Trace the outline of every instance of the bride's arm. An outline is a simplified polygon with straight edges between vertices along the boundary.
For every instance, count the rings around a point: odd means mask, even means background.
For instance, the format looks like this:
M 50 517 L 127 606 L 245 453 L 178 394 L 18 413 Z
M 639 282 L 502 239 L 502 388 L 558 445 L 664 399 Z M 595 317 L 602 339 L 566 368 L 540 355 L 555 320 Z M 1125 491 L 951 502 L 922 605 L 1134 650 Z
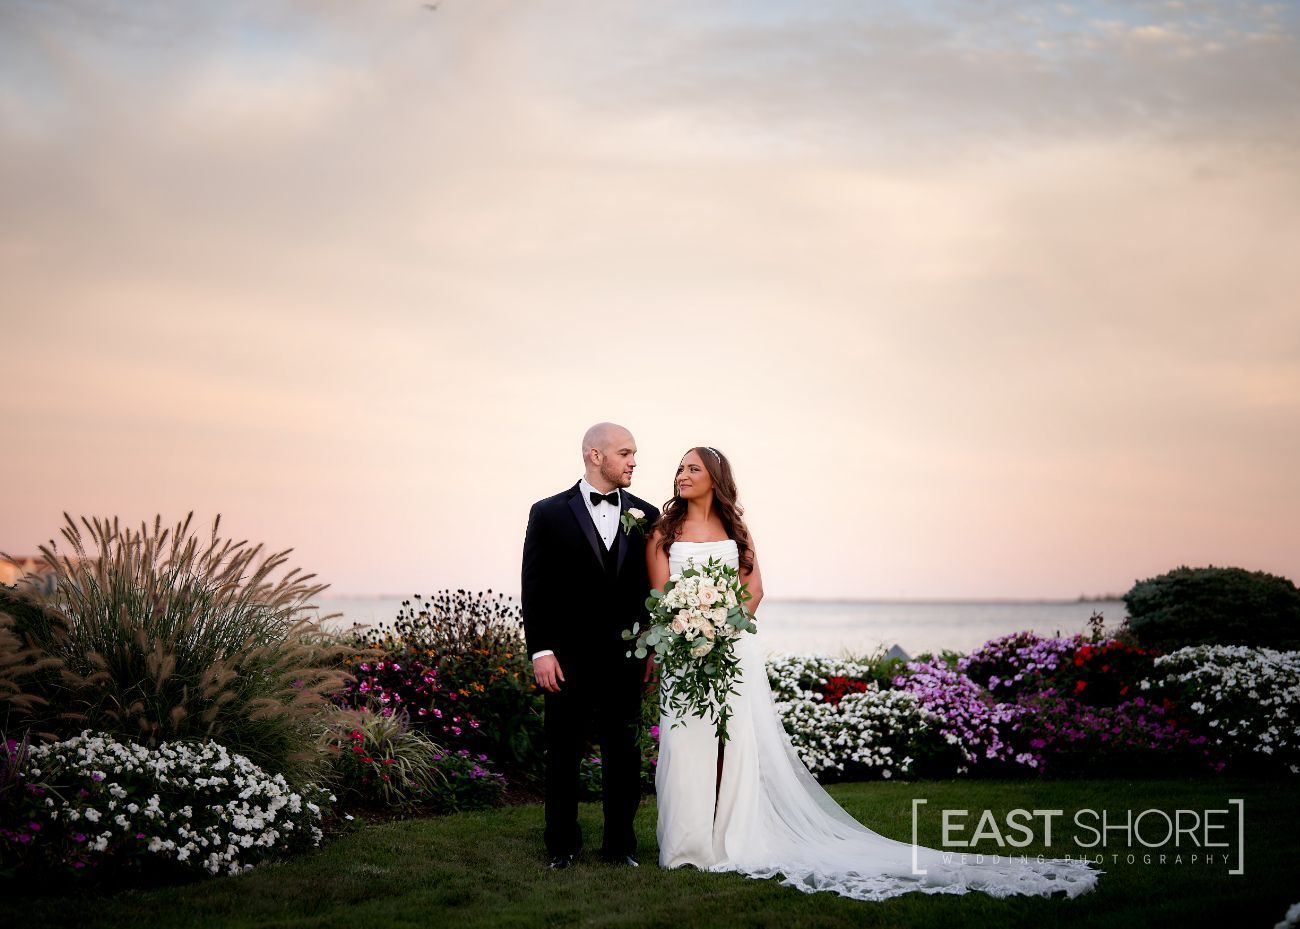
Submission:
M 763 587 L 761 573 L 756 554 L 751 547 L 750 555 L 753 562 L 752 570 L 746 571 L 742 568 L 739 576 L 741 581 L 747 584 L 751 597 L 747 605 L 751 613 L 756 615 L 758 607 L 763 598 Z
M 654 529 L 651 534 L 646 546 L 646 559 L 648 575 L 651 588 L 662 591 L 670 576 L 668 555 L 661 546 L 662 533 L 660 529 Z
M 659 543 L 663 533 L 659 529 L 655 529 L 651 534 L 646 546 L 646 559 L 648 575 L 651 587 L 662 591 L 670 575 L 668 554 L 664 552 Z M 653 655 L 648 655 L 646 661 L 643 682 L 647 684 L 653 683 L 656 679 L 656 668 Z

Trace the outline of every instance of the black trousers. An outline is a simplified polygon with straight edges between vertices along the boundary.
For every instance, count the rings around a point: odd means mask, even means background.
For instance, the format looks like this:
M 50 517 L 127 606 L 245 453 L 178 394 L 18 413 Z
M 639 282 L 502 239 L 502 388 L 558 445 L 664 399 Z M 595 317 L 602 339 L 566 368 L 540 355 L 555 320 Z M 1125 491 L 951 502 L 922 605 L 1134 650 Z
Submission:
M 558 693 L 545 693 L 544 733 L 546 756 L 545 845 L 550 856 L 575 854 L 583 847 L 578 819 L 579 773 L 582 753 L 588 738 L 594 735 L 601 747 L 604 826 L 602 854 L 619 857 L 636 853 L 636 841 L 633 824 L 640 798 L 640 756 L 638 745 L 640 731 L 643 661 L 628 661 L 621 652 L 609 661 L 581 660 L 557 656 L 566 679 Z

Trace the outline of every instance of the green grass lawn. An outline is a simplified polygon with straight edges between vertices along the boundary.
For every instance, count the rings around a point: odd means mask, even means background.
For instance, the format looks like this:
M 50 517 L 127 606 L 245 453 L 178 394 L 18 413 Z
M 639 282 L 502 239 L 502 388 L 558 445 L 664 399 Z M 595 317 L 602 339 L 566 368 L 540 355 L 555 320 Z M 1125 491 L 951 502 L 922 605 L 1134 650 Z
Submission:
M 1006 810 L 1103 808 L 1111 811 L 1225 808 L 1230 797 L 1245 799 L 1245 876 L 1228 876 L 1228 865 L 1126 863 L 1128 847 L 1113 836 L 1106 853 L 1122 855 L 1118 864 L 1107 860 L 1098 890 L 1073 900 L 910 894 L 881 903 L 863 903 L 828 894 L 807 895 L 774 882 L 656 867 L 654 800 L 648 798 L 637 819 L 644 866 L 633 871 L 587 860 L 568 872 L 552 873 L 544 869 L 541 806 L 517 806 L 484 813 L 368 825 L 296 860 L 182 886 L 90 897 L 25 893 L 9 887 L 7 909 L 19 927 L 277 927 L 541 927 L 548 926 L 651 927 L 767 926 L 788 929 L 819 926 L 1108 927 L 1273 926 L 1300 896 L 1294 836 L 1300 802 L 1290 781 L 1201 779 L 1193 780 L 986 781 L 844 784 L 830 790 L 858 818 L 890 837 L 910 840 L 912 798 L 928 800 L 920 838 L 926 844 L 939 845 L 939 809 Z M 600 810 L 597 805 L 583 805 L 583 828 L 590 846 L 599 843 Z M 1059 821 L 1051 854 L 1078 850 L 1065 846 Z M 1235 827 L 1228 833 L 1236 853 Z

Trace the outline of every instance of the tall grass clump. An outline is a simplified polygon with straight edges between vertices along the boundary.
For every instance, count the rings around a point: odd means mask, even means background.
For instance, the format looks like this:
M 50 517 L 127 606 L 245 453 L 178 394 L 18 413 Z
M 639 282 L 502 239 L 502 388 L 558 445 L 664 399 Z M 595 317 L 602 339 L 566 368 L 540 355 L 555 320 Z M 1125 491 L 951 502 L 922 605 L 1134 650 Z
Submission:
M 406 811 L 424 810 L 441 813 L 491 807 L 500 801 L 505 779 L 483 767 L 486 755 L 473 756 L 467 749 L 453 751 L 436 743 L 421 730 L 413 727 L 405 709 L 387 716 L 365 709 L 354 711 L 340 710 L 325 736 L 335 757 L 332 782 L 344 799 Z
M 89 729 L 119 735 L 150 747 L 176 740 L 215 740 L 270 772 L 283 774 L 292 782 L 306 782 L 323 762 L 316 743 L 330 695 L 347 683 L 343 662 L 350 650 L 324 636 L 309 600 L 325 589 L 295 568 L 276 578 L 290 551 L 264 554 L 263 547 L 221 538 L 219 516 L 205 537 L 191 529 L 192 514 L 170 529 L 159 519 L 129 530 L 116 519 L 74 519 L 66 514 L 61 534 L 70 551 L 61 551 L 54 540 L 40 550 L 52 572 L 44 582 L 22 581 L 0 604 L 11 617 L 8 637 L 0 628 L 0 676 L 15 682 L 16 688 L 0 681 L 0 697 L 15 688 L 23 703 L 9 696 L 10 725 L 19 720 L 47 741 Z

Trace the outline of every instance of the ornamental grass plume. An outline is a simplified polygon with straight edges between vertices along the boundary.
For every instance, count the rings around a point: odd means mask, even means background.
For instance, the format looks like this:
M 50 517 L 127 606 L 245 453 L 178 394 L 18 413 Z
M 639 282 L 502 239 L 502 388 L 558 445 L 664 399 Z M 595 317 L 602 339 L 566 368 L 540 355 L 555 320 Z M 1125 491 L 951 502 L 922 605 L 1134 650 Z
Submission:
M 191 527 L 192 513 L 173 528 L 164 528 L 160 517 L 134 531 L 111 519 L 66 518 L 61 534 L 71 551 L 61 552 L 54 540 L 39 549 L 52 570 L 40 582 L 28 577 L 7 598 L 17 644 L 0 636 L 0 668 L 19 667 L 33 731 L 61 737 L 89 728 L 124 736 L 147 746 L 178 739 L 214 739 L 270 771 L 304 783 L 321 762 L 315 738 L 330 695 L 346 684 L 341 661 L 350 650 L 323 635 L 310 600 L 326 588 L 295 568 L 274 579 L 290 552 L 263 553 L 263 547 L 221 538 L 219 515 L 203 539 Z M 27 647 L 40 657 L 19 659 L 16 647 Z
M 15 630 L 17 622 L 13 616 L 0 612 L 0 708 L 6 725 L 32 720 L 49 701 L 31 689 L 33 679 L 45 674 L 56 673 L 61 664 L 58 659 L 44 654 L 39 649 L 27 645 Z M 0 611 L 7 605 L 5 600 L 0 600 Z

